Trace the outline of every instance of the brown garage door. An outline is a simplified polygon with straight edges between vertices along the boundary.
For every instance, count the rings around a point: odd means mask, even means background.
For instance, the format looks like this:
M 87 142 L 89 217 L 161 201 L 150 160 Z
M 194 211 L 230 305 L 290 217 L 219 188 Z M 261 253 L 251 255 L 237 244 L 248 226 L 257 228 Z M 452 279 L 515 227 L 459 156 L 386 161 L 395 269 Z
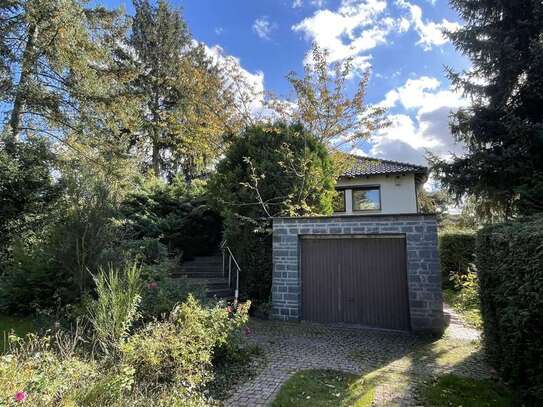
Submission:
M 405 241 L 403 236 L 353 236 L 330 238 L 310 236 L 301 240 L 302 306 L 303 319 L 310 321 L 330 323 L 339 322 L 391 329 L 406 330 L 410 329 L 407 290 Z

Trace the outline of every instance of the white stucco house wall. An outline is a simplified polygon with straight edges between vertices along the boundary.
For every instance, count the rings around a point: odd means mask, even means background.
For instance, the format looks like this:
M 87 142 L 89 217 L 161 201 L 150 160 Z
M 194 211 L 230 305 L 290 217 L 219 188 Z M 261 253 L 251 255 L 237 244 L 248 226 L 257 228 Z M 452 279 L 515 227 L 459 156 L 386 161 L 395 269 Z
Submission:
M 418 211 L 417 193 L 426 181 L 428 171 L 426 167 L 394 161 L 365 157 L 353 156 L 351 166 L 338 180 L 336 186 L 338 193 L 334 206 L 334 215 L 416 214 Z

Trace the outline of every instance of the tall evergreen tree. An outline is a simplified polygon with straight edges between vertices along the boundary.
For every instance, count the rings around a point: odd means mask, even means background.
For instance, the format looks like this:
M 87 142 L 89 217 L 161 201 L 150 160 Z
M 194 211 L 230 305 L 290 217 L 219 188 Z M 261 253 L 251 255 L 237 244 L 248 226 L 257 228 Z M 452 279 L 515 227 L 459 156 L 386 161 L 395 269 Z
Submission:
M 118 41 L 124 34 L 125 29 L 119 13 L 106 10 L 102 7 L 89 8 L 84 0 L 1 0 L 0 5 L 0 76 L 0 101 L 10 107 L 2 121 L 6 126 L 3 139 L 8 150 L 14 150 L 16 142 L 28 136 L 37 135 L 64 141 L 67 133 L 81 133 L 85 131 L 79 120 L 99 105 L 107 102 L 118 88 L 115 84 L 119 72 L 113 61 Z
M 459 198 L 466 194 L 493 205 L 509 218 L 517 213 L 527 214 L 543 210 L 543 2 L 539 0 L 450 0 L 451 4 L 465 21 L 465 25 L 457 31 L 447 33 L 456 48 L 472 60 L 472 69 L 461 73 L 449 71 L 451 81 L 472 99 L 471 106 L 460 110 L 452 116 L 451 127 L 454 136 L 466 146 L 466 155 L 453 157 L 452 162 L 433 158 L 434 170 L 447 188 Z
M 135 12 L 130 43 L 134 53 L 134 61 L 140 73 L 132 83 L 134 92 L 140 97 L 139 112 L 139 127 L 133 138 L 150 159 L 150 167 L 155 175 L 172 178 L 181 172 L 188 184 L 201 172 L 205 171 L 207 165 L 225 150 L 225 135 L 238 133 L 248 122 L 244 104 L 252 102 L 253 90 L 234 59 L 210 50 L 193 40 L 179 11 L 171 8 L 166 0 L 160 0 L 153 6 L 149 0 L 134 0 Z
M 169 124 L 173 121 L 172 116 L 176 114 L 176 108 L 180 105 L 183 96 L 179 91 L 177 81 L 180 70 L 181 56 L 184 50 L 190 46 L 191 39 L 186 25 L 178 11 L 171 9 L 166 1 L 160 0 L 156 6 L 151 5 L 149 0 L 134 0 L 135 14 L 133 21 L 130 43 L 135 51 L 140 73 L 134 82 L 135 87 L 142 99 L 140 114 L 141 124 L 140 130 L 141 144 L 150 144 L 151 154 L 151 166 L 156 176 L 160 176 L 164 161 L 163 153 L 168 145 L 173 130 Z

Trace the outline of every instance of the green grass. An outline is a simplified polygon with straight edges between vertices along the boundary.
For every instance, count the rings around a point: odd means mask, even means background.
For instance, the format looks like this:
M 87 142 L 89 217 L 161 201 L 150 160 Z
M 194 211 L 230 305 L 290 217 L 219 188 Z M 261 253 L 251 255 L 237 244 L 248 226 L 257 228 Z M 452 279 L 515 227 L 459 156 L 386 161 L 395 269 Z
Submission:
M 443 296 L 444 302 L 451 306 L 460 316 L 466 325 L 479 329 L 482 329 L 482 319 L 479 306 L 473 303 L 473 301 L 466 301 L 466 296 L 462 292 L 449 289 L 443 289 Z
M 33 322 L 29 319 L 12 317 L 0 315 L 0 354 L 4 351 L 5 346 L 4 342 L 4 338 L 13 330 L 18 336 L 22 336 L 30 332 L 34 331 L 34 327 Z
M 460 406 L 465 407 L 509 407 L 515 405 L 511 392 L 504 387 L 490 380 L 478 380 L 451 375 L 445 375 L 438 378 L 433 382 L 427 385 L 421 391 L 421 400 L 425 406 L 440 407 Z
M 272 405 L 273 407 L 304 406 L 351 406 L 362 407 L 371 406 L 375 395 L 375 386 L 360 376 L 342 372 L 330 370 L 306 370 L 295 374 L 281 387 L 280 391 Z

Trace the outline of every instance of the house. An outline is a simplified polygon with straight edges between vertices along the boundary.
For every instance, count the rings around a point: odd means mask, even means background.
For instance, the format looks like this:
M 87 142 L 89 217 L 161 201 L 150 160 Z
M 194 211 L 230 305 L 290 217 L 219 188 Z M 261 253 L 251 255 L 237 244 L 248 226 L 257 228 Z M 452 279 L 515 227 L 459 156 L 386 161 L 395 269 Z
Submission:
M 337 194 L 333 216 L 274 218 L 273 223 L 273 254 L 272 317 L 276 319 L 349 324 L 404 331 L 443 331 L 443 320 L 441 282 L 437 246 L 437 225 L 435 216 L 418 213 L 417 194 L 427 178 L 427 171 L 425 167 L 400 162 L 364 157 L 356 157 L 337 182 Z
M 352 156 L 352 162 L 348 170 L 338 179 L 336 187 L 338 194 L 334 203 L 334 213 L 338 215 L 403 214 L 418 213 L 417 194 L 427 180 L 427 168 L 425 167 L 401 162 L 364 157 Z

